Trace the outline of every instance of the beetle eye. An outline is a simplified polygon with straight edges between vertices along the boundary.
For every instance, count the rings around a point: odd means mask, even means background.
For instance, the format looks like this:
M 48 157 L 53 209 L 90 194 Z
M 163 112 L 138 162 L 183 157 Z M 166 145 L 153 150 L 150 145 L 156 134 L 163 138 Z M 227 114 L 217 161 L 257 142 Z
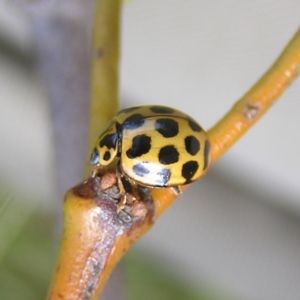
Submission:
M 90 162 L 92 165 L 96 165 L 99 164 L 99 153 L 97 149 L 95 148 L 92 153 L 90 158 Z

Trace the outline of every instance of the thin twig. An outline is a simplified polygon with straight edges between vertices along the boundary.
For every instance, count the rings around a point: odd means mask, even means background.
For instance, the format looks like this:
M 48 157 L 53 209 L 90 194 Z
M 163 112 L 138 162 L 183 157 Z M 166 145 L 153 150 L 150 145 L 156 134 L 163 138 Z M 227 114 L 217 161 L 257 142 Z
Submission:
M 208 131 L 209 138 L 211 143 L 212 151 L 212 162 L 214 162 L 222 155 L 260 119 L 267 111 L 271 106 L 293 81 L 299 73 L 300 67 L 300 31 L 299 29 L 293 38 L 273 65 L 263 76 L 231 109 L 219 122 Z
M 97 138 L 100 134 L 108 125 L 114 114 L 118 111 L 119 103 L 118 87 L 119 61 L 119 30 L 121 1 L 119 0 L 114 1 L 108 0 L 98 0 L 96 3 L 96 8 L 94 22 L 94 28 L 92 52 L 92 67 L 91 90 L 90 119 L 89 153 L 91 153 Z

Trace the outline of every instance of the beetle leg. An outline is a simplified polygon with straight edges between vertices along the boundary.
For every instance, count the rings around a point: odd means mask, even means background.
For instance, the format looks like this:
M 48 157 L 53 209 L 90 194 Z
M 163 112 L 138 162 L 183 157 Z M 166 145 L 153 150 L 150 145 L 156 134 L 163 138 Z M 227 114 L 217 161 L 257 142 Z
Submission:
M 118 207 L 118 211 L 124 209 L 125 205 L 129 205 L 129 207 L 132 203 L 132 202 L 136 200 L 134 193 L 135 189 L 132 185 L 130 181 L 125 177 L 120 168 L 119 163 L 117 166 L 117 172 L 116 172 L 118 183 L 119 190 L 121 197 L 117 205 Z
M 123 209 L 126 203 L 126 191 L 123 184 L 122 179 L 122 174 L 120 172 L 119 168 L 117 168 L 117 174 L 118 186 L 120 194 L 120 199 L 117 205 L 117 210 L 119 211 Z
M 171 188 L 176 196 L 180 196 L 182 193 L 181 187 L 179 186 L 175 186 L 171 187 Z

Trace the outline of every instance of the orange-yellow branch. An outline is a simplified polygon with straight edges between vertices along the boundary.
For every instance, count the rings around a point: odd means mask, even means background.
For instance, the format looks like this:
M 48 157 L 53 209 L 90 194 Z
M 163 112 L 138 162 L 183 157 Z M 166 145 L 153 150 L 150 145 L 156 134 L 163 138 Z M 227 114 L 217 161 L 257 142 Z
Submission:
M 156 218 L 160 217 L 165 210 L 173 204 L 177 197 L 174 192 L 171 188 L 166 188 L 168 189 L 153 189 L 152 194 L 153 199 L 155 202 L 155 214 Z M 185 186 L 181 186 L 181 190 L 183 191 L 188 187 L 186 184 Z
M 64 229 L 59 256 L 53 280 L 48 296 L 47 300 L 57 300 L 61 299 L 68 300 L 97 300 L 105 285 L 109 276 L 118 262 L 134 242 L 139 239 L 142 235 L 152 227 L 154 219 L 154 211 L 151 202 L 145 202 L 145 216 L 138 218 L 132 218 L 122 222 L 116 203 L 110 198 L 101 193 L 98 178 L 89 178 L 88 180 L 80 184 L 72 189 L 66 194 L 64 204 Z
M 298 74 L 300 69 L 300 29 L 296 34 L 273 65 L 264 75 L 231 109 L 217 124 L 208 131 L 209 138 L 211 143 L 212 151 L 212 162 L 214 162 L 222 155 L 241 137 L 245 134 L 247 130 L 257 122 L 266 112 L 269 108 L 293 81 Z
M 85 291 L 88 291 L 88 276 L 83 276 L 88 266 L 88 261 L 91 260 L 91 254 L 97 244 L 101 239 L 105 239 L 105 229 L 100 221 L 102 210 L 94 203 L 92 198 L 86 199 L 76 196 L 71 191 L 66 194 L 66 200 L 64 204 L 64 229 L 63 236 L 61 241 L 59 257 L 54 275 L 54 279 L 47 299 L 52 300 L 62 299 L 66 300 L 85 299 L 84 296 Z

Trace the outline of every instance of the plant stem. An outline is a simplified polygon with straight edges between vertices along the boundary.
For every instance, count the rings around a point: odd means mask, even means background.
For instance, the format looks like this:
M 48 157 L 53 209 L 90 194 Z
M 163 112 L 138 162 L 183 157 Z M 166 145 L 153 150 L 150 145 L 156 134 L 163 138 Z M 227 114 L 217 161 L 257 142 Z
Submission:
M 279 57 L 271 67 L 258 81 L 232 108 L 221 120 L 208 131 L 209 138 L 211 143 L 212 151 L 212 162 L 214 162 L 222 155 L 260 119 L 277 99 L 293 81 L 298 74 L 300 69 L 300 29 L 297 32 Z
M 119 28 L 121 1 L 117 0 L 113 1 L 109 0 L 98 0 L 96 3 L 96 7 L 93 30 L 92 63 L 90 117 L 89 153 L 91 153 L 97 138 L 108 125 L 113 115 L 118 111 L 119 103 L 118 99 L 119 59 Z

